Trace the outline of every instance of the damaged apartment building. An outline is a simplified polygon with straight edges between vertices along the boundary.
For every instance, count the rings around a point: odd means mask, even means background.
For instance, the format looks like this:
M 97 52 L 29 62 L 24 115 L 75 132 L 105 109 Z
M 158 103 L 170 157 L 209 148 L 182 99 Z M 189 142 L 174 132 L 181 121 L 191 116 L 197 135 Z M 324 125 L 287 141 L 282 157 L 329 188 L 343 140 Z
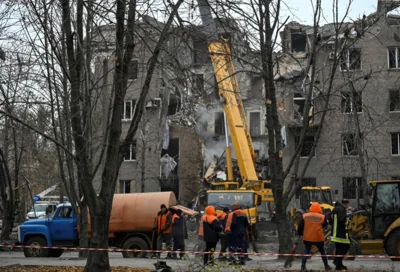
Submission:
M 400 17 L 394 13 L 400 1 L 378 1 L 376 12 L 354 22 L 342 24 L 338 36 L 339 44 L 344 50 L 335 57 L 335 24 L 329 24 L 319 27 L 317 56 L 314 62 L 316 69 L 316 75 L 312 92 L 312 106 L 308 114 L 311 116 L 304 144 L 300 152 L 300 170 L 304 166 L 309 156 L 313 157 L 302 180 L 298 180 L 302 185 L 319 186 L 331 186 L 333 191 L 337 190 L 336 199 L 348 198 L 352 205 L 362 204 L 363 192 L 361 188 L 364 176 L 367 182 L 378 179 L 400 179 L 400 145 L 400 91 L 398 81 L 400 74 Z M 303 112 L 308 91 L 307 85 L 308 75 L 304 72 L 307 65 L 313 31 L 313 27 L 293 22 L 287 24 L 281 34 L 282 50 L 279 55 L 279 69 L 275 77 L 279 100 L 280 118 L 285 127 L 286 145 L 284 149 L 284 164 L 288 164 L 299 142 L 301 129 L 303 128 Z M 335 59 L 339 59 L 327 108 L 322 108 L 327 98 L 332 67 Z M 318 129 L 322 126 L 321 134 L 315 151 L 311 155 L 311 148 Z M 327 114 L 322 124 L 321 117 L 325 110 Z
M 201 182 L 205 167 L 216 157 L 222 157 L 225 149 L 225 130 L 223 110 L 218 98 L 215 77 L 207 48 L 207 43 L 202 26 L 173 27 L 168 41 L 165 45 L 152 79 L 144 114 L 134 140 L 128 150 L 124 150 L 124 161 L 120 170 L 115 193 L 124 193 L 173 190 L 182 205 L 186 205 L 196 197 L 202 187 Z M 234 21 L 228 20 L 223 22 L 218 21 L 217 26 L 221 36 L 228 39 L 232 46 L 237 76 L 256 152 L 261 156 L 267 153 L 264 121 L 265 111 L 263 106 L 261 78 L 250 72 L 252 66 L 246 67 L 250 60 L 242 61 L 244 57 L 248 58 L 252 57 L 244 35 L 238 29 Z M 127 131 L 133 116 L 133 112 L 146 76 L 146 67 L 163 24 L 148 16 L 143 16 L 137 25 L 137 32 L 127 93 L 125 99 L 122 120 L 123 137 Z M 112 69 L 115 64 L 113 57 L 113 40 L 115 33 L 112 26 L 102 26 L 94 36 L 97 42 L 96 51 L 95 74 L 98 82 L 97 88 L 100 94 L 98 124 L 102 131 L 106 130 L 107 111 L 103 110 L 109 107 L 112 82 Z M 107 48 L 102 45 L 105 39 L 108 44 Z

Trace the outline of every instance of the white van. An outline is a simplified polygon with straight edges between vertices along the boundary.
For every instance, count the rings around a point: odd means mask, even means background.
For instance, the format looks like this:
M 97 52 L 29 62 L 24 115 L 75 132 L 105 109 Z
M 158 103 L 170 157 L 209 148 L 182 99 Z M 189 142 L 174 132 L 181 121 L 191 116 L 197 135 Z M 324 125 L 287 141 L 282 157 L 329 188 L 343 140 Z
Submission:
M 46 215 L 46 209 L 49 209 L 50 213 L 52 213 L 56 210 L 58 203 L 59 202 L 50 201 L 52 202 L 46 201 L 37 201 L 28 213 L 27 212 L 26 220 L 37 219 Z

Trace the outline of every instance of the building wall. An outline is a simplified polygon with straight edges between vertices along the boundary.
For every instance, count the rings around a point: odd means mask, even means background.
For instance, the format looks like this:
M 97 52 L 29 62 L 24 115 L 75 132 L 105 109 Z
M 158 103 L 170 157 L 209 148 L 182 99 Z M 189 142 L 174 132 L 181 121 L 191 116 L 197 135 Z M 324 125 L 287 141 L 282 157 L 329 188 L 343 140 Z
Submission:
M 180 183 L 179 190 L 179 199 L 181 204 L 186 205 L 196 197 L 201 188 L 200 179 L 202 172 L 203 162 L 202 145 L 202 141 L 192 127 L 179 125 L 181 124 L 171 123 L 170 126 L 170 139 L 179 139 L 179 148 L 178 175 Z
M 137 147 L 135 159 L 123 162 L 118 176 L 118 181 L 115 189 L 117 193 L 147 191 L 157 191 L 172 185 L 170 180 L 160 181 L 161 173 L 160 155 L 169 152 L 162 149 L 163 138 L 179 139 L 179 157 L 175 160 L 178 164 L 179 199 L 183 205 L 189 203 L 200 190 L 203 166 L 208 162 L 211 155 L 221 156 L 225 149 L 225 137 L 214 137 L 214 112 L 224 111 L 218 101 L 214 70 L 208 57 L 207 44 L 202 38 L 201 27 L 195 27 L 184 32 L 180 31 L 171 36 L 167 44 L 168 54 L 161 54 L 160 63 L 155 72 L 150 86 L 149 99 L 160 98 L 160 107 L 149 108 L 141 122 L 139 129 L 135 137 Z M 233 48 L 234 59 L 236 74 L 247 115 L 248 120 L 252 112 L 259 112 L 259 126 L 260 132 L 254 136 L 254 146 L 260 155 L 267 154 L 267 140 L 264 123 L 265 119 L 264 99 L 262 93 L 263 85 L 261 79 L 249 71 L 255 68 L 240 58 L 246 57 L 246 49 L 243 37 L 234 27 L 229 31 Z M 98 139 L 102 139 L 100 131 L 104 132 L 108 114 L 105 109 L 109 108 L 112 83 L 112 72 L 105 71 L 104 59 L 107 59 L 108 69 L 112 69 L 115 63 L 112 56 L 103 52 L 104 56 L 99 58 L 95 66 L 97 78 L 106 77 L 107 81 L 100 80 L 98 88 L 101 104 L 98 108 L 98 123 L 103 125 L 98 134 Z M 146 74 L 146 67 L 152 52 L 147 48 L 155 45 L 138 42 L 135 47 L 133 60 L 138 61 L 138 74 L 137 79 L 130 80 L 125 100 L 137 100 L 143 85 Z M 168 108 L 170 97 L 179 93 L 183 105 L 175 115 L 169 115 Z M 195 55 L 193 48 L 200 42 L 205 43 L 198 55 L 207 57 L 201 63 L 194 63 Z M 203 75 L 204 89 L 196 90 L 196 83 L 194 79 L 196 75 Z M 130 120 L 123 120 L 122 127 L 122 137 L 125 136 L 130 124 Z M 220 33 L 226 33 L 228 28 L 219 25 Z M 105 37 L 111 40 L 114 36 L 105 34 Z M 110 28 L 104 30 L 112 33 L 114 29 Z M 101 170 L 95 180 L 100 180 Z M 103 143 L 99 140 L 99 147 Z
M 390 133 L 399 132 L 400 118 L 399 113 L 389 112 L 389 89 L 398 89 L 399 70 L 388 69 L 388 46 L 398 46 L 398 40 L 396 36 L 399 31 L 399 26 L 388 26 L 385 19 L 382 19 L 372 27 L 365 36 L 354 44 L 354 48 L 361 48 L 362 71 L 344 72 L 339 70 L 336 75 L 329 109 L 315 155 L 306 171 L 305 178 L 316 178 L 317 185 L 329 185 L 334 190 L 338 190 L 338 194 L 335 196 L 338 201 L 344 197 L 349 197 L 348 192 L 344 192 L 343 177 L 361 177 L 360 165 L 357 156 L 345 156 L 342 151 L 343 146 L 342 139 L 343 134 L 356 131 L 357 119 L 355 115 L 341 112 L 342 92 L 350 89 L 349 82 L 353 82 L 356 90 L 362 90 L 363 112 L 357 114 L 359 120 L 361 132 L 365 135 L 364 144 L 365 153 L 367 157 L 368 182 L 375 179 L 387 179 L 400 176 L 398 165 L 400 161 L 400 157 L 391 155 L 391 142 Z M 318 88 L 326 91 L 330 69 L 333 62 L 329 59 L 330 49 L 324 48 L 318 56 L 319 82 Z M 288 143 L 284 151 L 284 162 L 286 166 L 294 151 L 295 147 L 294 135 L 297 133 L 295 127 L 288 130 L 287 139 Z M 285 104 L 289 113 L 293 111 L 293 98 L 289 95 L 285 100 Z M 301 86 L 302 77 L 294 80 L 296 86 Z M 280 87 L 281 93 L 288 89 L 283 82 Z M 307 158 L 300 158 L 301 168 L 305 163 Z M 356 205 L 356 199 L 351 199 L 352 205 Z

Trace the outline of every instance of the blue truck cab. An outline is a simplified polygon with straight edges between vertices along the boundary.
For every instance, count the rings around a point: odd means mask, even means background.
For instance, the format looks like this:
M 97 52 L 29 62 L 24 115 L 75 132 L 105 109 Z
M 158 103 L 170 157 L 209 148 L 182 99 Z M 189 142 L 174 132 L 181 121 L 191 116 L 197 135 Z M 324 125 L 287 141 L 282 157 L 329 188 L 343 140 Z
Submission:
M 75 213 L 72 208 L 71 204 L 59 204 L 53 216 L 40 219 L 37 219 L 26 221 L 18 227 L 18 242 L 23 245 L 30 246 L 75 246 L 78 242 L 77 218 Z M 59 257 L 63 254 L 63 249 L 24 248 L 24 255 L 27 257 Z

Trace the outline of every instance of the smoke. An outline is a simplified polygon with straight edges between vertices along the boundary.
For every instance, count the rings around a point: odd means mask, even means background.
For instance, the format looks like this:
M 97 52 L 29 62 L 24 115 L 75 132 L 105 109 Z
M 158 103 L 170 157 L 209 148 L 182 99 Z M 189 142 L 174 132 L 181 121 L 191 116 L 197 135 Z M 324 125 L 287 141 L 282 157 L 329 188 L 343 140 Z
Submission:
M 209 129 L 211 123 L 215 122 L 214 121 L 214 116 L 212 108 L 210 109 L 205 108 L 207 107 L 202 106 L 198 106 L 197 108 L 196 106 L 195 118 L 196 122 L 195 127 L 196 132 L 200 137 L 200 138 L 206 142 L 207 141 L 213 137 L 213 131 Z
M 204 161 L 206 166 L 210 164 L 215 155 L 218 159 L 224 152 L 226 147 L 225 144 L 225 137 L 215 138 L 214 135 L 214 111 L 222 111 L 222 109 L 218 104 L 213 107 L 209 106 L 209 107 L 200 106 L 196 107 L 196 127 L 195 125 L 196 132 L 201 138 L 204 142 Z
M 208 140 L 210 141 L 205 142 L 204 149 L 204 159 L 205 165 L 209 165 L 215 156 L 218 158 L 224 153 L 225 149 L 225 141 L 215 141 L 214 139 Z

